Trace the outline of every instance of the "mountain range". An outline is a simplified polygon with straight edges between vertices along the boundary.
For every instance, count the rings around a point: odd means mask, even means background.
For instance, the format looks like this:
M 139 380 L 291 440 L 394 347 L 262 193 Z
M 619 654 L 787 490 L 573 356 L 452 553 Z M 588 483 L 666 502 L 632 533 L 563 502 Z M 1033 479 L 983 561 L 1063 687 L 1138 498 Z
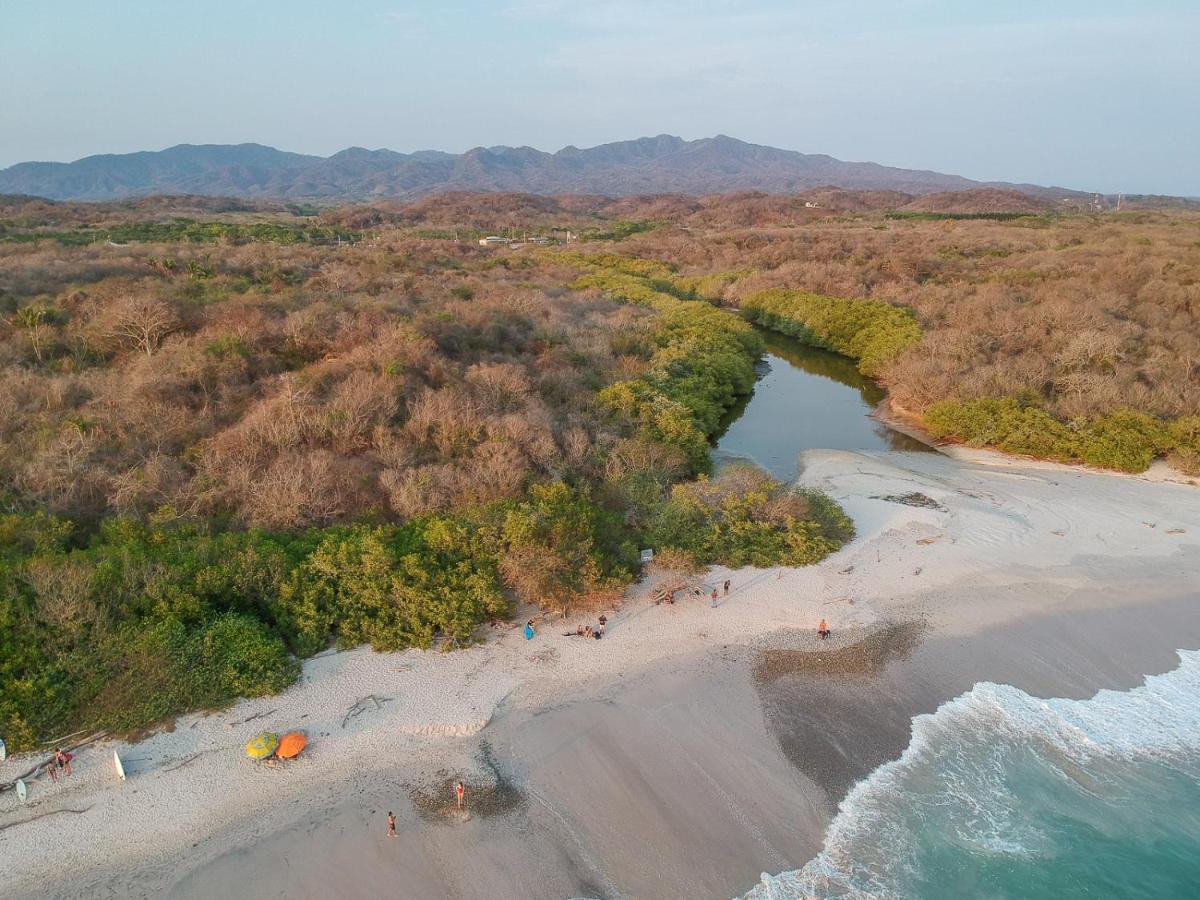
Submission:
M 70 163 L 23 162 L 0 171 L 0 194 L 24 194 L 58 200 L 109 200 L 156 194 L 183 194 L 299 200 L 358 200 L 412 198 L 443 191 L 516 191 L 541 194 L 581 193 L 614 196 L 657 193 L 706 194 L 753 190 L 774 193 L 795 193 L 827 185 L 852 190 L 897 191 L 915 195 L 990 187 L 1013 189 L 1044 199 L 1082 196 L 1077 192 L 1059 188 L 978 181 L 937 172 L 890 167 L 870 162 L 847 162 L 825 155 L 804 153 L 748 143 L 725 136 L 688 141 L 676 136 L 661 135 L 582 149 L 570 146 L 551 154 L 528 147 L 480 147 L 458 155 L 433 150 L 408 153 L 351 147 L 328 157 L 292 153 L 259 144 L 217 145 L 179 145 L 165 150 L 91 156 Z

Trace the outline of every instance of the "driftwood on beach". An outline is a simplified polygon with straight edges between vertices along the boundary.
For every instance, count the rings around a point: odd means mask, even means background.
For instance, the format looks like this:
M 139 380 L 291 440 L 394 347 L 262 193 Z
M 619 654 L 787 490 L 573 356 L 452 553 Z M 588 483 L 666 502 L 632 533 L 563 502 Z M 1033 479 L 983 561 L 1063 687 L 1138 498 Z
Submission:
M 2 831 L 43 818 L 50 816 L 67 813 L 76 814 L 84 814 L 93 807 L 90 805 L 82 809 L 75 809 L 67 808 L 49 811 L 37 814 L 15 821 L 3 824 L 0 824 L 0 831 Z
M 246 723 L 269 715 L 277 711 L 277 707 L 272 709 L 254 714 L 243 719 L 234 721 L 230 723 L 230 727 L 241 725 Z
M 358 700 L 349 707 L 342 720 L 341 727 L 345 728 L 349 720 L 356 717 L 370 708 L 376 710 L 380 709 L 382 703 L 390 702 L 392 698 L 386 697 L 381 697 L 371 694 Z M 367 706 L 368 702 L 372 704 L 371 708 Z

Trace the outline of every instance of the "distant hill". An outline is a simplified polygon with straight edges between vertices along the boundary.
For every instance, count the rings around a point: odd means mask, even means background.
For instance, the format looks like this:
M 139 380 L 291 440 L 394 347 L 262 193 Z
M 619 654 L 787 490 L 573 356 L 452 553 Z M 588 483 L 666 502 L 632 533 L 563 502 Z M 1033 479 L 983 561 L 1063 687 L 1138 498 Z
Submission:
M 155 194 L 179 194 L 287 200 L 349 200 L 410 199 L 445 191 L 498 191 L 543 194 L 573 193 L 618 196 L 673 193 L 695 195 L 749 191 L 788 195 L 828 186 L 854 191 L 899 192 L 914 195 L 998 187 L 1051 199 L 1084 196 L 1070 190 L 1029 185 L 988 185 L 954 175 L 890 167 L 868 162 L 845 162 L 826 155 L 813 155 L 747 143 L 725 136 L 689 141 L 668 134 L 582 149 L 571 146 L 552 154 L 526 147 L 477 148 L 458 155 L 429 150 L 407 154 L 386 150 L 346 149 L 327 158 L 281 151 L 262 145 L 180 145 L 162 151 L 93 156 L 69 163 L 25 162 L 0 171 L 0 194 L 21 194 L 59 200 L 112 200 Z

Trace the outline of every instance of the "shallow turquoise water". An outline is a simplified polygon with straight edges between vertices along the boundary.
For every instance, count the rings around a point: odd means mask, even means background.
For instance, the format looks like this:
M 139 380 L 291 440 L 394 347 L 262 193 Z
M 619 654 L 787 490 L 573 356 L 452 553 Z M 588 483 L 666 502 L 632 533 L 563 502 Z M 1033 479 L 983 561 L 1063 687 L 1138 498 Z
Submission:
M 1066 898 L 1180 898 L 1200 896 L 1200 651 L 1181 651 L 1181 667 L 1126 692 L 1103 691 L 1090 700 L 1038 699 L 1008 685 L 982 684 L 931 714 L 913 719 L 913 740 L 901 758 L 883 766 L 849 792 L 830 828 L 821 854 L 800 871 L 765 877 L 747 898 L 999 898 L 1059 900 Z
M 794 339 L 761 329 L 767 351 L 759 367 L 760 376 L 752 394 L 728 412 L 712 453 L 717 467 L 738 460 L 751 460 L 781 480 L 794 481 L 798 472 L 797 456 L 804 449 L 882 450 L 928 450 L 926 446 L 870 417 L 870 413 L 885 395 L 880 387 L 860 374 L 849 358 L 805 345 Z

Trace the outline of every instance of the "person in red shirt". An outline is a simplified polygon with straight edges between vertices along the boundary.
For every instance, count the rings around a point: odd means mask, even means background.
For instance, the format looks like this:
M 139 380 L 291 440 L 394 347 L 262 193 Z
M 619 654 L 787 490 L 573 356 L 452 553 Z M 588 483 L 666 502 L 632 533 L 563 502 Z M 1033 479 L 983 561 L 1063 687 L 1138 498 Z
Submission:
M 463 784 L 460 780 L 455 787 L 457 802 L 457 808 L 461 809 L 463 808 L 465 789 Z
M 826 639 L 831 633 L 824 618 L 822 618 L 819 623 L 818 630 L 819 639 L 822 640 Z

